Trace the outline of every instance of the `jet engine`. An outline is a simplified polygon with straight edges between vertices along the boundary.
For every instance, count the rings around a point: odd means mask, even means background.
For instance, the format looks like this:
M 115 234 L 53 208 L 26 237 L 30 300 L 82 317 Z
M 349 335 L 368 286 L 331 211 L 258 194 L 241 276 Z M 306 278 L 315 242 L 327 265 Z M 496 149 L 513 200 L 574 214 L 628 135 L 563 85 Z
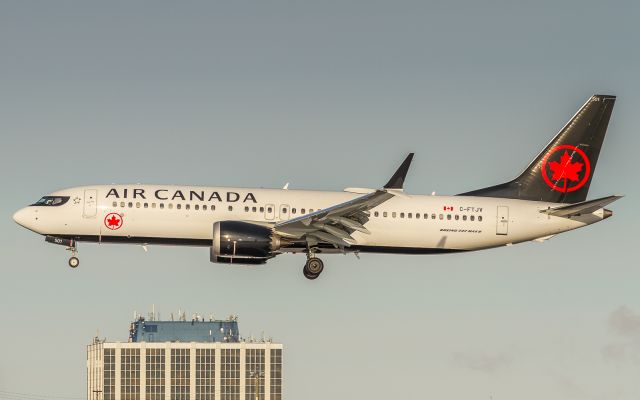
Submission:
M 280 238 L 273 234 L 272 228 L 256 224 L 238 221 L 220 221 L 213 224 L 213 241 L 210 251 L 210 261 L 216 263 L 239 264 L 265 264 L 267 260 L 274 257 L 276 252 L 280 247 Z

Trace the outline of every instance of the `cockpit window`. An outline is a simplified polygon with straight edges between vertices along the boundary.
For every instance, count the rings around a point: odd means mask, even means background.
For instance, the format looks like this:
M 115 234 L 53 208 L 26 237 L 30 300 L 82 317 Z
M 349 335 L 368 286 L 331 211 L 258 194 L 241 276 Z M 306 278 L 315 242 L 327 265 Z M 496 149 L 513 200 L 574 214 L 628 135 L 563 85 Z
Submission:
M 67 203 L 70 198 L 69 196 L 44 196 L 39 200 L 35 203 L 32 205 L 37 206 L 60 206 L 66 203 Z

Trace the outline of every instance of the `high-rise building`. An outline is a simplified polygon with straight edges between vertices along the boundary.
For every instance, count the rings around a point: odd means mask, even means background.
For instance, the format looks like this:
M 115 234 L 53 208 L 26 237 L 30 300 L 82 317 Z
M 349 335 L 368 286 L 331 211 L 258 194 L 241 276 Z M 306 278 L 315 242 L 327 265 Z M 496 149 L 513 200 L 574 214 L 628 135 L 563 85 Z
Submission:
M 97 338 L 87 347 L 87 400 L 282 400 L 282 357 L 283 345 L 267 340 L 241 340 L 236 316 L 225 320 L 204 319 L 196 315 L 189 321 L 182 314 L 178 320 L 161 321 L 152 316 L 147 319 L 138 317 L 131 323 L 128 342 L 111 342 Z

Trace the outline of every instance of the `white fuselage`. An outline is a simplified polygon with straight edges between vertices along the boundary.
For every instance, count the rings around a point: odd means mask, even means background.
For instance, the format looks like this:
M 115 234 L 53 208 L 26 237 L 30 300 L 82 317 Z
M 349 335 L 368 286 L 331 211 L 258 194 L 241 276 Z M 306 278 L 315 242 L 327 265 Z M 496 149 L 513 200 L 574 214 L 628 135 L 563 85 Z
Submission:
M 14 217 L 18 223 L 39 234 L 71 238 L 80 241 L 210 246 L 213 238 L 212 226 L 215 222 L 231 220 L 271 224 L 290 219 L 359 197 L 357 193 L 301 190 L 145 185 L 82 186 L 56 192 L 50 196 L 69 196 L 69 200 L 61 206 L 29 206 L 19 211 Z M 554 217 L 540 212 L 558 204 L 486 197 L 404 195 L 397 196 L 370 210 L 369 220 L 365 225 L 371 234 L 354 232 L 353 237 L 357 243 L 351 249 L 360 251 L 406 253 L 420 253 L 477 250 L 544 238 L 601 221 L 604 217 L 603 208 L 593 213 L 571 218 Z M 298 251 L 293 248 L 280 251 Z

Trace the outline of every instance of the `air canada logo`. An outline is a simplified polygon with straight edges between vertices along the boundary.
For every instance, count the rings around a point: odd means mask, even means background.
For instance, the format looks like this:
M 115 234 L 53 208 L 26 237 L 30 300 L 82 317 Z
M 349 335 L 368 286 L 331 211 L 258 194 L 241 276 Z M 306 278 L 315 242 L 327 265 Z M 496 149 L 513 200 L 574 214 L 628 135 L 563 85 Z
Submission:
M 107 228 L 111 230 L 116 230 L 122 227 L 123 223 L 123 219 L 122 218 L 119 214 L 115 213 L 108 213 L 104 219 L 104 223 Z
M 590 163 L 588 158 L 585 153 L 576 146 L 568 145 L 561 145 L 555 147 L 548 152 L 542 161 L 541 173 L 544 180 L 548 186 L 557 191 L 565 193 L 576 191 L 586 184 L 590 175 Z

